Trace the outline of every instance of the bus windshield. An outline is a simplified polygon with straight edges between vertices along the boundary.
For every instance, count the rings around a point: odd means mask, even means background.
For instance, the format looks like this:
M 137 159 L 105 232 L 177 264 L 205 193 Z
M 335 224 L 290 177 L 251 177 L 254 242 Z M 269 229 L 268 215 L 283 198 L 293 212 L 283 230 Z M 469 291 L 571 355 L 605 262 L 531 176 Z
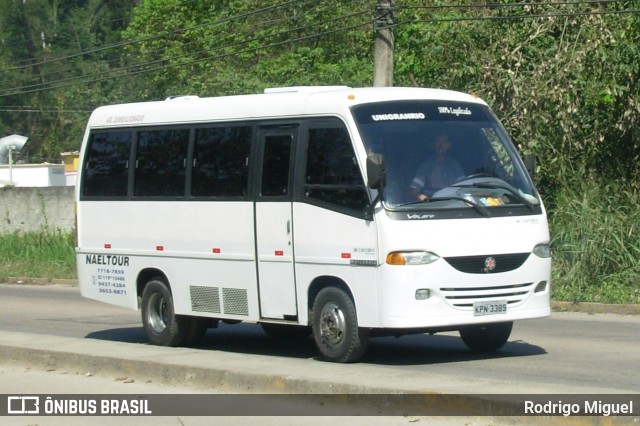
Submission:
M 483 215 L 489 216 L 491 210 L 523 206 L 532 211 L 540 205 L 539 197 L 521 163 L 517 153 L 504 129 L 487 106 L 481 104 L 431 100 L 406 100 L 359 105 L 352 107 L 352 112 L 367 150 L 368 154 L 382 154 L 385 161 L 387 176 L 382 198 L 385 206 L 390 209 L 410 210 L 417 209 L 465 209 L 474 208 Z

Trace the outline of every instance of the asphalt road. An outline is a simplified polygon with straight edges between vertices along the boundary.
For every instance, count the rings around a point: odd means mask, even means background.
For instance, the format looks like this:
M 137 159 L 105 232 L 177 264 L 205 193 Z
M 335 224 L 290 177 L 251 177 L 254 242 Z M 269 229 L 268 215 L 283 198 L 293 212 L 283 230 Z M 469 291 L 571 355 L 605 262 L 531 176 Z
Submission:
M 181 349 L 207 358 L 206 362 L 215 364 L 217 359 L 242 359 L 251 365 L 283 364 L 291 377 L 298 369 L 301 375 L 311 374 L 324 381 L 345 381 L 354 386 L 374 386 L 402 391 L 468 393 L 547 393 L 551 394 L 608 393 L 640 393 L 640 317 L 608 314 L 555 313 L 549 318 L 516 323 L 509 342 L 498 352 L 488 355 L 479 355 L 468 351 L 455 332 L 432 336 L 420 335 L 371 339 L 369 349 L 360 363 L 348 366 L 325 363 L 318 360 L 312 339 L 282 342 L 269 339 L 257 325 L 247 324 L 230 325 L 223 324 L 217 329 L 210 329 L 201 345 L 193 349 Z M 98 341 L 148 348 L 140 323 L 139 313 L 81 298 L 78 287 L 56 286 L 0 285 L 0 331 L 80 338 L 87 342 Z M 174 348 L 154 348 L 162 355 Z

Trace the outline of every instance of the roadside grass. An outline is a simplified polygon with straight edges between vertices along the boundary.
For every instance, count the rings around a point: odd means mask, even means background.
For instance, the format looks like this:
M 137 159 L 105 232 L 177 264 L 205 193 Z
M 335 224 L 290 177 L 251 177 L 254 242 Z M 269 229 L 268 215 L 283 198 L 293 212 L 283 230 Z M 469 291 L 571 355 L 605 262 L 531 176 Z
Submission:
M 0 282 L 5 281 L 10 277 L 44 278 L 51 279 L 76 279 L 75 238 L 73 233 L 59 231 L 53 232 L 37 232 L 23 233 L 15 232 L 11 234 L 0 235 Z
M 637 182 L 599 180 L 592 178 L 585 178 L 562 186 L 555 195 L 550 215 L 554 269 L 552 287 L 554 300 L 577 302 L 617 303 L 640 303 L 640 196 L 640 188 Z

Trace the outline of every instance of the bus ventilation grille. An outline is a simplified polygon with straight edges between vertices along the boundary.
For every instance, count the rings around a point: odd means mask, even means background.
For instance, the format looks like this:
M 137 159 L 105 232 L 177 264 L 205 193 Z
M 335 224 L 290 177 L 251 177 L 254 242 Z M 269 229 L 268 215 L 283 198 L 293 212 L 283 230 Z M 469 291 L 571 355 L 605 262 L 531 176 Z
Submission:
M 190 287 L 191 307 L 193 311 L 198 312 L 221 313 L 221 309 L 219 291 L 218 287 L 192 286 Z
M 224 313 L 227 314 L 239 315 L 248 316 L 248 306 L 247 289 L 223 288 L 223 293 Z
M 210 287 L 202 286 L 190 286 L 191 308 L 194 312 L 219 313 L 234 315 L 249 316 L 247 289 Z M 220 296 L 220 290 L 222 290 L 222 299 Z

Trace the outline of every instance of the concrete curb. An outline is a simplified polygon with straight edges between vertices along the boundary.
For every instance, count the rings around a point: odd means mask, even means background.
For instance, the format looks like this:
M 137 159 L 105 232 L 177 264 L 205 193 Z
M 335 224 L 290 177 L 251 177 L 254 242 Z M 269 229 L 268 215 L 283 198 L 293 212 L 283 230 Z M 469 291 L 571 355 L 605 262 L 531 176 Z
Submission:
M 640 315 L 640 305 L 636 304 L 604 304 L 598 303 L 578 302 L 576 303 L 572 302 L 552 301 L 551 304 L 552 310 L 558 312 L 578 312 L 590 314 L 608 314 L 631 315 Z
M 31 285 L 65 285 L 77 287 L 78 285 L 78 279 L 68 279 L 46 278 L 15 277 L 7 277 L 5 283 L 8 284 Z

